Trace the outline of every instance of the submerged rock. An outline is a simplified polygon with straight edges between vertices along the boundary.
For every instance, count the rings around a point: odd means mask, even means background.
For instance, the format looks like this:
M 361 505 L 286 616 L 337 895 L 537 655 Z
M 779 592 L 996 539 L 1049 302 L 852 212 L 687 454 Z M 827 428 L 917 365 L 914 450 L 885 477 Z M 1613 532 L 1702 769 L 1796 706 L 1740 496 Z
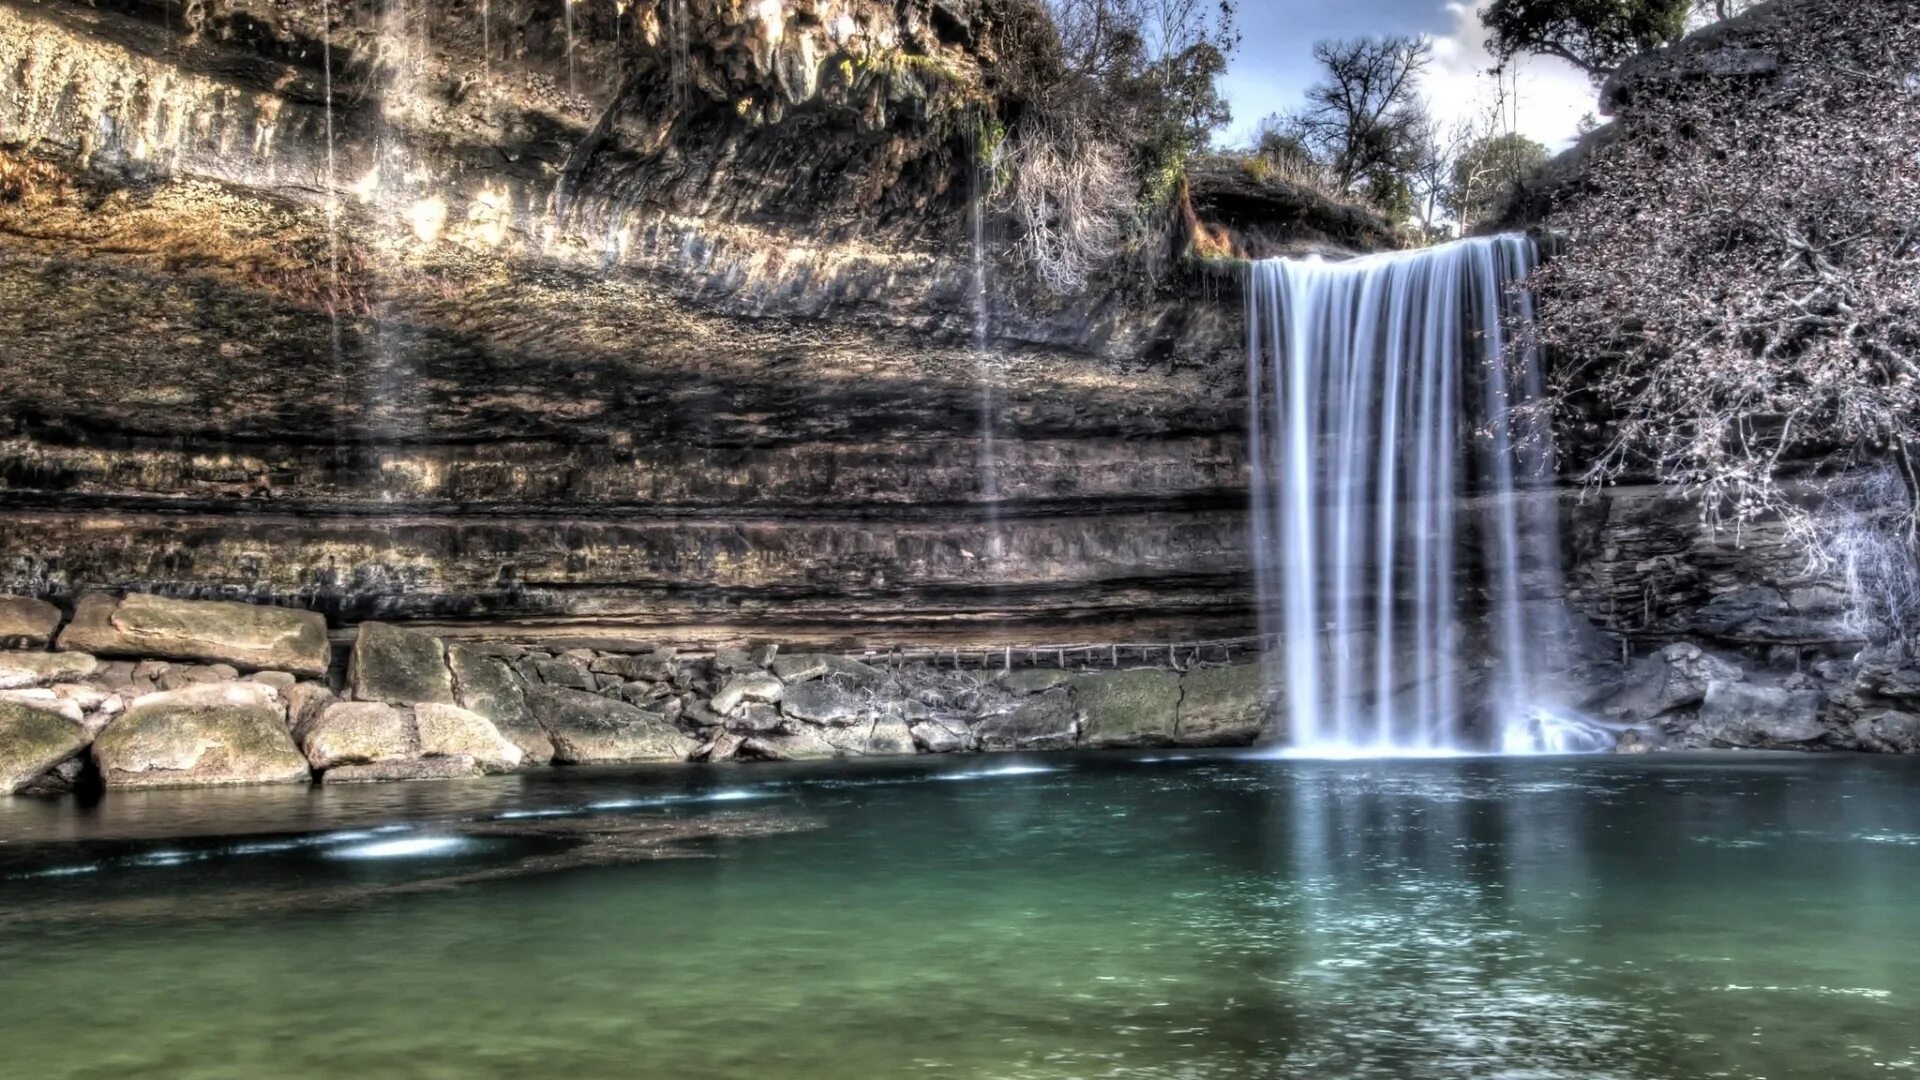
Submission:
M 148 695 L 134 701 L 126 713 L 114 719 L 93 743 L 92 755 L 108 788 L 143 788 L 305 782 L 309 777 L 309 765 L 286 730 L 284 713 L 271 696 L 271 690 L 253 683 L 203 686 Z
M 0 652 L 0 690 L 27 688 L 74 680 L 90 675 L 96 670 L 97 662 L 93 656 L 83 653 L 52 653 L 41 651 L 21 651 L 17 652 Z
M 53 605 L 41 600 L 23 597 L 0 596 L 0 648 L 41 648 L 49 644 L 60 624 L 61 612 Z
M 90 737 L 85 728 L 59 713 L 18 702 L 0 701 L 0 793 L 14 794 L 34 783 L 57 766 L 75 757 L 87 747 Z
M 1139 669 L 1077 676 L 1071 684 L 1076 709 L 1082 721 L 1082 738 L 1086 746 L 1097 748 L 1164 746 L 1175 742 L 1181 678 L 1174 672 L 1158 669 Z
M 366 764 L 344 765 L 329 769 L 320 777 L 327 784 L 459 779 L 484 775 L 486 771 L 474 758 L 464 755 L 388 760 Z
M 57 647 L 64 651 L 81 651 L 110 656 L 125 656 L 228 663 L 247 670 L 280 670 L 314 678 L 325 674 L 331 658 L 325 619 L 316 612 L 235 602 L 178 600 L 143 594 L 131 594 L 119 601 L 106 594 L 87 594 L 77 603 L 73 620 L 59 636 Z
M 566 764 L 606 764 L 681 761 L 688 760 L 701 743 L 678 730 L 663 717 L 622 702 L 577 690 L 558 688 L 528 689 L 527 703 L 552 740 L 555 762 Z

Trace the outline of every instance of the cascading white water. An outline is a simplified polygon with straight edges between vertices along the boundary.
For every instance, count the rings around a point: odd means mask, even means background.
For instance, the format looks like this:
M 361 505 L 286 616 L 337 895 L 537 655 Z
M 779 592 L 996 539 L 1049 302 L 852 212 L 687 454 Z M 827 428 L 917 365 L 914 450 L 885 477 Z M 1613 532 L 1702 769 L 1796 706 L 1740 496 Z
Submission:
M 1529 649 L 1559 632 L 1528 598 L 1527 580 L 1559 580 L 1550 441 L 1524 403 L 1539 400 L 1542 379 L 1534 348 L 1511 340 L 1508 328 L 1532 324 L 1532 299 L 1519 283 L 1535 265 L 1534 247 L 1524 236 L 1501 236 L 1349 261 L 1271 260 L 1252 266 L 1247 294 L 1254 552 L 1263 632 L 1282 640 L 1270 670 L 1287 703 L 1284 740 L 1292 752 L 1347 755 L 1581 750 L 1600 738 L 1579 721 L 1559 721 L 1537 685 Z M 1466 646 L 1484 642 L 1493 670 L 1472 661 Z

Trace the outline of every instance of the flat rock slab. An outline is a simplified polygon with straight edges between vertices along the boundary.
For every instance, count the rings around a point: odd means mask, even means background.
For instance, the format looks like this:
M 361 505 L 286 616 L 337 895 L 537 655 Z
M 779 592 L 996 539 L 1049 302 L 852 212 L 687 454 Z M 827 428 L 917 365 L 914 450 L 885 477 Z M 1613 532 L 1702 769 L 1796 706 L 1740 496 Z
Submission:
M 553 741 L 555 762 L 565 764 L 612 764 L 681 761 L 688 760 L 701 744 L 672 726 L 664 717 L 644 711 L 626 703 L 577 690 L 557 688 L 529 688 L 526 701 Z
M 1263 665 L 1255 663 L 1218 667 L 1196 668 L 1182 675 L 1174 741 L 1186 746 L 1246 746 L 1256 741 L 1266 726 L 1270 710 L 1268 690 Z
M 233 602 L 179 600 L 135 593 L 120 601 L 106 594 L 88 594 L 77 603 L 74 618 L 58 638 L 58 649 L 106 655 L 229 663 L 244 670 L 274 670 L 314 677 L 324 676 L 331 660 L 325 618 L 316 612 Z
M 783 695 L 784 685 L 776 676 L 762 672 L 754 671 L 729 676 L 714 696 L 711 707 L 715 712 L 724 716 L 732 713 L 744 703 L 772 704 L 779 701 Z
M 153 694 L 137 699 L 125 714 L 115 718 L 92 745 L 94 759 L 108 788 L 153 788 L 307 782 L 310 777 L 309 765 L 286 730 L 283 708 L 269 703 L 271 690 L 257 684 L 229 684 Z
M 14 794 L 28 787 L 59 765 L 75 757 L 88 745 L 90 738 L 85 728 L 59 713 L 16 702 L 0 701 L 0 794 Z
M 1076 708 L 1082 720 L 1084 745 L 1097 748 L 1165 746 L 1174 742 L 1181 691 L 1179 675 L 1163 669 L 1139 669 L 1077 676 L 1071 684 Z
M 554 750 L 551 740 L 528 707 L 519 678 L 504 659 L 470 647 L 455 645 L 448 648 L 448 664 L 454 678 L 456 698 L 459 705 L 486 718 L 522 752 L 522 765 L 545 765 L 552 761 Z
M 52 653 L 41 651 L 0 651 L 0 690 L 18 689 L 71 681 L 83 678 L 93 673 L 98 666 L 95 657 L 85 653 Z
M 0 648 L 41 648 L 50 643 L 61 622 L 61 611 L 50 603 L 32 598 L 0 596 Z
M 354 700 L 407 706 L 422 702 L 457 705 L 444 642 L 436 637 L 376 621 L 360 624 L 351 657 L 348 680 Z

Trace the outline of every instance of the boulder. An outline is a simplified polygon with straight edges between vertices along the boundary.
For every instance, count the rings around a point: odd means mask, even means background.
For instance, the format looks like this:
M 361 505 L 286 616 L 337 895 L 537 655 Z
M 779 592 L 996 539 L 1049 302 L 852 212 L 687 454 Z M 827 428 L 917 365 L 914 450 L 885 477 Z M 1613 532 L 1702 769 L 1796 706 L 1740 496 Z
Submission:
M 58 713 L 20 702 L 0 701 L 0 794 L 14 794 L 32 785 L 52 770 L 85 750 L 91 739 L 83 726 Z
M 956 717 L 934 717 L 911 724 L 909 729 L 914 742 L 927 753 L 958 753 L 971 749 L 973 744 L 973 731 L 965 721 Z
M 1246 746 L 1256 741 L 1265 729 L 1270 714 L 1270 698 L 1264 666 L 1258 662 L 1228 666 L 1196 668 L 1183 674 L 1174 738 L 1177 743 L 1188 746 Z
M 263 671 L 255 673 L 248 677 L 248 681 L 256 682 L 273 687 L 277 690 L 284 691 L 295 685 L 298 681 L 297 676 L 289 672 L 279 671 Z
M 486 718 L 521 751 L 523 765 L 547 765 L 554 757 L 552 741 L 528 707 L 522 686 L 516 674 L 505 660 L 470 647 L 455 645 L 448 648 L 448 663 L 453 676 L 458 704 Z
M 353 700 L 411 706 L 422 702 L 456 704 L 445 646 L 437 637 L 378 622 L 369 622 L 359 625 L 349 667 L 348 680 Z
M 83 678 L 95 672 L 98 663 L 93 656 L 83 653 L 53 653 L 41 651 L 0 651 L 0 690 L 33 687 Z
M 1600 710 L 1607 717 L 1629 723 L 1643 723 L 1669 713 L 1698 705 L 1704 700 L 1709 684 L 1715 681 L 1733 683 L 1744 679 L 1743 670 L 1689 643 L 1674 643 L 1665 647 L 1658 653 L 1635 662 L 1623 689 L 1601 705 Z
M 330 652 L 325 619 L 316 612 L 234 602 L 179 600 L 135 593 L 120 601 L 102 593 L 83 596 L 76 606 L 74 618 L 58 638 L 58 649 L 112 656 L 154 657 L 182 660 L 227 663 L 246 670 L 279 670 L 312 677 L 324 676 L 330 662 Z
M 1635 728 L 1628 728 L 1619 735 L 1614 748 L 1615 753 L 1626 755 L 1636 755 L 1647 754 L 1655 748 L 1654 741 L 1642 730 Z
M 150 694 L 135 700 L 125 714 L 114 719 L 93 743 L 92 754 L 107 788 L 145 788 L 307 782 L 310 766 L 286 730 L 284 714 L 265 686 L 235 684 L 197 686 L 186 690 Z
M 344 765 L 329 769 L 320 777 L 325 784 L 457 779 L 484 775 L 486 770 L 470 756 L 457 755 L 390 760 L 367 764 Z
M 743 736 L 729 732 L 722 731 L 693 754 L 694 759 L 711 763 L 716 763 L 734 760 L 738 755 L 745 740 Z
M 554 761 L 564 764 L 631 763 L 687 760 L 700 744 L 657 714 L 646 712 L 626 703 L 577 690 L 558 688 L 528 689 L 526 701 L 554 744 Z
M 491 721 L 475 712 L 456 706 L 423 702 L 413 708 L 420 753 L 428 757 L 469 757 L 485 772 L 507 772 L 519 766 L 524 758 L 520 748 L 505 737 Z
M 1071 684 L 1076 710 L 1081 719 L 1083 744 L 1097 748 L 1163 746 L 1174 743 L 1180 697 L 1180 676 L 1165 669 L 1138 669 L 1077 676 Z
M 785 684 L 777 677 L 763 672 L 755 671 L 729 676 L 712 699 L 711 709 L 723 716 L 732 713 L 744 703 L 772 704 L 781 701 Z
M 882 718 L 846 726 L 819 729 L 821 737 L 841 756 L 895 756 L 916 754 L 917 748 L 912 734 L 904 719 Z
M 300 730 L 300 747 L 314 770 L 326 770 L 343 765 L 362 765 L 394 760 L 407 760 L 420 756 L 420 741 L 411 713 L 380 702 L 342 702 L 328 706 Z
M 42 648 L 49 644 L 60 624 L 61 612 L 53 605 L 41 600 L 22 597 L 0 596 L 0 648 Z
M 1078 742 L 1079 728 L 1070 691 L 1063 687 L 1047 691 L 1031 698 L 1009 712 L 985 718 L 972 729 L 978 749 L 988 751 L 1056 750 L 1072 748 Z
M 787 683 L 799 683 L 819 678 L 827 674 L 830 669 L 826 657 L 815 654 L 786 654 L 773 657 L 770 665 L 773 674 Z
M 1859 749 L 1884 753 L 1907 754 L 1920 754 L 1920 714 L 1891 710 L 1883 710 L 1872 714 L 1855 717 L 1850 724 L 1848 733 L 1854 746 Z
M 761 669 L 754 656 L 746 650 L 734 649 L 718 649 L 709 661 L 709 667 L 716 675 L 729 675 L 757 671 Z
M 806 727 L 791 733 L 770 733 L 744 737 L 736 755 L 739 759 L 765 761 L 798 761 L 827 759 L 840 756 L 840 751 L 826 739 L 819 728 Z
M 858 695 L 835 684 L 821 681 L 810 681 L 786 687 L 781 699 L 781 712 L 790 718 L 820 724 L 849 724 L 860 715 L 863 703 Z
M 887 675 L 879 669 L 860 661 L 838 655 L 822 654 L 821 658 L 827 665 L 829 674 L 838 677 L 841 682 L 860 688 L 873 688 L 881 685 L 886 681 Z
M 1709 685 L 1692 729 L 1697 736 L 1716 745 L 1744 748 L 1787 748 L 1819 742 L 1829 733 L 1819 714 L 1825 697 L 1817 691 L 1789 689 L 1715 680 Z

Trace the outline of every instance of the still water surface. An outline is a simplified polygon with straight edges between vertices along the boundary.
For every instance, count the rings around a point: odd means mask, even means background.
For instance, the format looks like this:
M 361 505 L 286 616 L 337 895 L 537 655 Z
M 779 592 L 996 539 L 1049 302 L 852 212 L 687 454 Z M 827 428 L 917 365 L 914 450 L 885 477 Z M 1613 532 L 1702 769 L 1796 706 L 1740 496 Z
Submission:
M 1838 1078 L 1920 1076 L 1920 762 L 1845 757 L 1691 757 L 1333 762 L 1113 755 L 918 761 L 881 766 L 585 772 L 378 788 L 120 795 L 84 812 L 70 802 L 0 801 L 0 1075 L 28 1077 L 1121 1077 Z M 694 841 L 689 858 L 570 864 L 579 836 L 488 832 L 500 822 L 703 818 L 776 821 L 805 831 Z

